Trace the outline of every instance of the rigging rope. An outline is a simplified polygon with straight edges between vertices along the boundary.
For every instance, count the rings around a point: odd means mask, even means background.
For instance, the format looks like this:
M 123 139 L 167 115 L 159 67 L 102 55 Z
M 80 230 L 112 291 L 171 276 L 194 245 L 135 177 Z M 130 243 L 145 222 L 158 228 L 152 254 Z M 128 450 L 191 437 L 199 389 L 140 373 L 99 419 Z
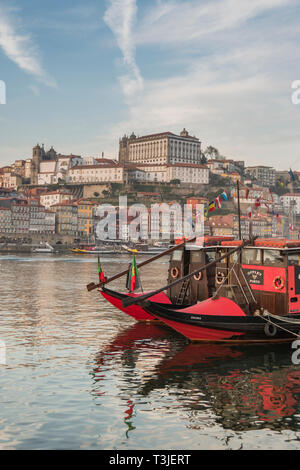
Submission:
M 295 336 L 298 338 L 300 338 L 300 334 L 298 333 L 294 333 L 294 332 L 287 329 L 276 323 L 272 322 L 272 320 L 270 320 L 270 316 L 279 319 L 288 323 L 290 323 L 286 320 L 282 320 L 282 318 L 268 312 L 267 315 L 258 315 L 267 322 L 265 323 L 269 323 L 268 322 L 276 327 L 277 327 L 285 331 L 286 332 Z M 294 324 L 298 324 L 298 321 L 297 323 Z M 294 322 L 289 322 L 292 323 Z M 267 317 L 269 318 L 266 318 Z

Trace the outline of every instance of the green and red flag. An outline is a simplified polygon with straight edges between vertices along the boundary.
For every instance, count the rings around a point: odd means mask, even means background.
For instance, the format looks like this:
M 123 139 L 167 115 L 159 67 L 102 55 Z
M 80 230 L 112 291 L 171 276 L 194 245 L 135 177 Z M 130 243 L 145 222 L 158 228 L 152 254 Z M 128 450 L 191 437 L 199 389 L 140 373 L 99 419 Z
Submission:
M 98 257 L 98 269 L 99 277 L 99 281 L 105 283 L 106 281 L 106 279 L 103 272 L 99 256 Z
M 135 258 L 135 257 L 133 254 L 133 259 L 131 265 L 130 263 L 127 279 L 127 288 L 130 292 L 134 292 L 134 290 L 138 288 L 140 284 L 139 279 L 139 273 Z

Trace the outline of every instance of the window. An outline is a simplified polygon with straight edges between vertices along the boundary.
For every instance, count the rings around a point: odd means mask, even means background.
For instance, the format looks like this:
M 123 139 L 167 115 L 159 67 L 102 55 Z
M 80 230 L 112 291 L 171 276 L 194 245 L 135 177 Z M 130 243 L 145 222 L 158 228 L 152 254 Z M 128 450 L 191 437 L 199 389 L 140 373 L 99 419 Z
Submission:
M 300 266 L 300 253 L 296 254 L 289 254 L 288 257 L 288 264 L 294 266 Z
M 202 254 L 201 250 L 196 250 L 198 251 L 192 251 L 191 254 L 191 262 L 199 262 L 197 263 L 201 262 L 202 258 Z
M 253 248 L 249 248 L 248 250 L 247 248 L 243 250 L 242 255 L 242 264 L 250 265 L 254 264 L 256 265 L 260 265 L 262 264 L 261 255 L 262 250 Z
M 172 260 L 175 261 L 180 261 L 182 260 L 182 256 L 183 252 L 182 250 L 175 250 L 172 255 Z
M 264 265 L 267 266 L 282 266 L 284 262 L 284 259 L 279 250 L 264 250 Z

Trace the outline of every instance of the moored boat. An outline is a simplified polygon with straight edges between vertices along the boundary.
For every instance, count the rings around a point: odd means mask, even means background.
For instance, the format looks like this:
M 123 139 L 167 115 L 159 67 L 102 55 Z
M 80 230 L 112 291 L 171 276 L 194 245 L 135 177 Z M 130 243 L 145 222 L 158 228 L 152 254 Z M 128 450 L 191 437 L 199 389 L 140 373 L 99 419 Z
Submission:
M 213 341 L 248 342 L 291 341 L 299 336 L 300 328 L 300 240 L 254 239 L 245 242 L 219 238 L 218 240 L 206 237 L 202 247 L 185 242 L 167 251 L 171 254 L 167 286 L 147 293 L 120 293 L 110 290 L 104 285 L 100 286 L 101 294 L 112 304 L 137 320 L 158 319 L 192 341 Z
M 192 341 L 236 341 L 249 342 L 290 341 L 298 337 L 300 332 L 300 241 L 257 239 L 249 246 L 244 246 L 240 252 L 229 254 L 235 246 L 242 246 L 240 241 L 221 242 L 221 248 L 217 250 L 220 256 L 222 252 L 230 255 L 215 264 L 215 285 L 212 289 L 207 288 L 208 298 L 182 309 L 167 307 L 144 299 L 144 308 L 167 325 L 183 335 Z

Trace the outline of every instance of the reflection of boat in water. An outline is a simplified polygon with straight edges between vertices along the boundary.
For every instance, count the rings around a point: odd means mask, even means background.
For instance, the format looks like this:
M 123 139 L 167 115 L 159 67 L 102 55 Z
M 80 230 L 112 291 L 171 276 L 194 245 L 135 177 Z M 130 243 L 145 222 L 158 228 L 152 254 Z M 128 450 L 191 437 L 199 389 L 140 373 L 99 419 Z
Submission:
M 240 431 L 266 428 L 278 431 L 285 429 L 298 429 L 297 418 L 299 411 L 297 396 L 300 392 L 300 369 L 290 364 L 290 358 L 285 345 L 268 345 L 244 346 L 221 344 L 186 344 L 167 335 L 163 328 L 155 324 L 144 325 L 137 323 L 116 337 L 114 341 L 96 356 L 93 370 L 94 384 L 93 393 L 100 397 L 102 393 L 103 381 L 110 370 L 122 363 L 122 369 L 118 368 L 124 388 L 126 383 L 132 395 L 140 398 L 144 404 L 149 396 L 149 403 L 153 405 L 153 392 L 155 396 L 155 409 L 165 405 L 170 412 L 184 414 L 188 426 L 197 429 L 207 425 L 208 421 L 219 424 L 225 429 Z M 172 406 L 169 405 L 172 396 Z
M 300 329 L 300 241 L 257 239 L 251 239 L 247 241 L 230 240 L 226 237 L 205 237 L 203 246 L 182 243 L 163 253 L 171 255 L 167 285 L 159 289 L 133 295 L 109 290 L 104 284 L 99 285 L 102 295 L 117 308 L 139 320 L 158 319 L 187 338 L 192 341 L 268 342 L 291 341 L 297 336 Z M 165 300 L 155 300 L 154 295 L 163 294 Z M 134 312 L 139 306 L 139 318 L 135 317 Z M 109 281 L 118 277 L 114 276 Z

